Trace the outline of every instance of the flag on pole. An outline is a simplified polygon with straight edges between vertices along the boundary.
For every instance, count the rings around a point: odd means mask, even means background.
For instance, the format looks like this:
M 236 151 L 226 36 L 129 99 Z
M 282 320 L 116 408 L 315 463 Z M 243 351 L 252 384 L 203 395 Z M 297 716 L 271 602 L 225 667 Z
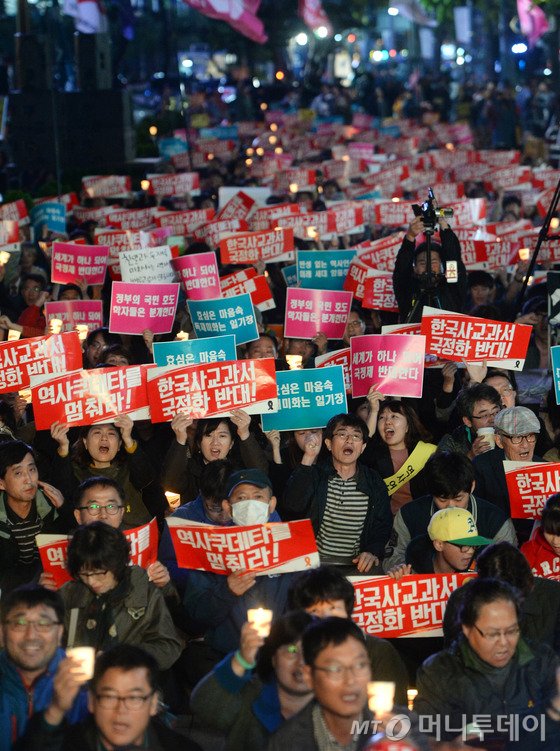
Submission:
M 233 28 L 254 41 L 262 44 L 266 42 L 267 38 L 262 21 L 256 15 L 260 5 L 260 0 L 183 0 L 186 4 L 208 17 L 225 21 Z
M 307 26 L 312 30 L 316 30 L 320 27 L 324 27 L 328 30 L 328 34 L 332 36 L 333 29 L 329 19 L 322 6 L 321 0 L 299 0 L 299 15 Z
M 533 4 L 531 0 L 517 0 L 517 7 L 521 32 L 527 37 L 530 48 L 534 47 L 536 43 L 549 29 L 549 25 L 545 14 L 541 7 Z

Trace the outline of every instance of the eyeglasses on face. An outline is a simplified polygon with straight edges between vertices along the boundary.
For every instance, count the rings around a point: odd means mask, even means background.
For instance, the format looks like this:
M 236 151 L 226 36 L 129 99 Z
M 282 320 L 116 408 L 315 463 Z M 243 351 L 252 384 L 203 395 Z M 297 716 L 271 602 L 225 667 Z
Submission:
M 312 669 L 319 671 L 324 672 L 333 683 L 341 682 L 345 676 L 349 674 L 356 678 L 362 677 L 369 673 L 370 668 L 370 664 L 369 660 L 365 659 L 357 662 L 352 665 L 343 665 L 336 663 L 325 666 L 320 666 L 314 665 Z
M 104 577 L 108 574 L 108 570 L 100 570 L 102 571 L 88 572 L 79 572 L 79 579 L 99 579 Z
M 471 545 L 459 544 L 447 541 L 446 540 L 446 544 L 452 545 L 452 546 L 457 548 L 461 551 L 459 552 L 465 553 L 470 551 L 474 552 L 475 546 Z
M 109 515 L 116 515 L 125 506 L 114 503 L 103 505 L 96 503 L 92 503 L 79 507 L 78 506 L 79 510 L 87 510 L 91 516 L 98 516 L 103 510 Z
M 525 440 L 529 444 L 535 444 L 537 436 L 533 433 L 525 435 L 516 435 L 500 434 L 505 438 L 511 441 L 512 445 L 517 445 L 521 444 Z
M 498 642 L 503 637 L 508 640 L 512 640 L 518 637 L 520 632 L 520 628 L 518 624 L 505 630 L 483 632 L 476 624 L 472 624 L 481 637 L 490 642 Z
M 352 433 L 344 431 L 336 431 L 333 435 L 333 437 L 344 441 L 349 440 L 353 442 L 363 442 L 363 435 L 360 433 Z
M 153 691 L 146 695 L 138 695 L 120 696 L 116 694 L 96 694 L 96 699 L 99 706 L 104 709 L 115 709 L 121 702 L 127 710 L 138 710 L 156 693 Z
M 501 411 L 500 408 L 495 408 L 494 410 L 482 412 L 477 415 L 472 414 L 472 419 L 486 419 L 495 418 L 496 415 Z
M 13 631 L 17 633 L 22 633 L 26 631 L 29 626 L 33 626 L 38 633 L 49 633 L 55 626 L 60 625 L 60 621 L 53 621 L 47 618 L 41 618 L 37 620 L 29 620 L 24 617 L 20 617 L 16 618 L 8 619 L 3 622 Z

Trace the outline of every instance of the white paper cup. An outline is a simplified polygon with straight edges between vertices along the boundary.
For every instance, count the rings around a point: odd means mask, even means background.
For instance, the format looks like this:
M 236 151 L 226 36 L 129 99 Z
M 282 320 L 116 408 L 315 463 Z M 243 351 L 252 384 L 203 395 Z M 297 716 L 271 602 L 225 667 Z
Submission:
M 265 638 L 269 635 L 272 621 L 273 613 L 271 609 L 258 608 L 254 609 L 249 609 L 247 612 L 247 617 L 248 621 L 257 631 L 262 638 Z
M 81 664 L 75 668 L 75 674 L 80 676 L 80 680 L 87 681 L 93 677 L 95 660 L 95 650 L 93 647 L 83 646 L 66 649 L 66 655 L 70 657 Z
M 480 436 L 484 438 L 484 441 L 490 444 L 492 448 L 495 448 L 495 432 L 493 427 L 484 427 L 477 430 L 477 436 Z
M 369 709 L 375 714 L 377 718 L 383 715 L 390 713 L 394 705 L 395 683 L 382 681 L 368 682 L 367 688 Z

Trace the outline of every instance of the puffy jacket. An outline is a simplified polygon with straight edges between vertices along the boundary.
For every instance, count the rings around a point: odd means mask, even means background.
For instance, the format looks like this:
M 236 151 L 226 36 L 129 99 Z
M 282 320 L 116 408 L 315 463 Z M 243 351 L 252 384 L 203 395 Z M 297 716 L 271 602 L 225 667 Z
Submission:
M 58 648 L 54 656 L 43 673 L 36 679 L 31 687 L 25 686 L 17 669 L 4 650 L 0 654 L 0 751 L 9 751 L 18 738 L 24 734 L 29 720 L 34 713 L 42 712 L 51 702 L 53 691 L 53 679 L 60 662 L 65 656 L 64 649 Z M 87 699 L 85 690 L 79 693 L 67 717 L 69 723 L 74 723 L 83 719 L 87 714 Z
M 544 644 L 532 646 L 520 638 L 510 674 L 501 691 L 497 691 L 485 673 L 491 673 L 492 668 L 481 661 L 462 636 L 450 649 L 439 652 L 427 659 L 420 668 L 417 675 L 418 694 L 413 708 L 422 716 L 431 716 L 435 727 L 439 727 L 443 740 L 450 740 L 461 733 L 462 728 L 473 722 L 473 715 L 479 714 L 493 717 L 492 726 L 495 730 L 498 725 L 496 717 L 506 715 L 539 715 L 555 692 L 555 676 L 560 660 L 550 647 Z
M 329 478 L 337 473 L 330 461 L 328 464 L 318 464 L 311 466 L 300 465 L 292 474 L 287 484 L 284 502 L 284 507 L 291 518 L 310 518 L 315 534 L 318 534 L 326 507 Z M 385 545 L 389 537 L 392 524 L 392 515 L 390 509 L 390 502 L 386 486 L 377 472 L 358 463 L 356 477 L 358 490 L 369 497 L 368 508 L 360 539 L 360 552 L 371 552 L 381 560 L 383 558 Z

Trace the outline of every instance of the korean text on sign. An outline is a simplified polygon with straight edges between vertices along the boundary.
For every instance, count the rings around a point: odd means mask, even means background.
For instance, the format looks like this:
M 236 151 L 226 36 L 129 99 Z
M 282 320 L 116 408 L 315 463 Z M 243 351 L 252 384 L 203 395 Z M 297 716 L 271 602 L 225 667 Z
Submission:
M 75 332 L 47 336 L 30 338 L 14 342 L 6 342 L 0 343 L 0 393 L 14 392 L 29 387 L 32 377 L 60 373 L 65 373 L 82 367 L 82 353 L 79 337 Z
M 387 576 L 368 578 L 350 577 L 355 590 L 355 606 L 352 616 L 353 620 L 368 634 L 386 638 L 393 638 L 403 636 L 440 636 L 445 607 L 450 594 L 473 575 L 466 573 L 450 574 L 416 575 L 407 576 L 397 581 Z
M 312 338 L 320 331 L 324 333 L 328 339 L 341 339 L 343 336 L 352 300 L 352 293 L 345 291 L 318 290 L 294 288 L 288 288 L 287 291 L 284 335 L 289 338 Z
M 263 413 L 262 418 L 263 430 L 299 430 L 325 427 L 330 418 L 347 410 L 347 404 L 343 369 L 341 365 L 333 365 L 322 369 L 311 369 L 280 371 L 276 374 L 278 387 L 278 412 L 274 414 Z
M 179 366 L 219 362 L 236 359 L 235 337 L 231 335 L 220 337 L 168 342 L 154 342 L 154 363 L 160 367 Z
M 63 300 L 61 301 L 46 302 L 45 307 L 46 320 L 48 325 L 51 319 L 63 320 L 62 332 L 75 331 L 77 325 L 87 325 L 88 332 L 103 325 L 103 304 L 101 300 Z M 80 367 L 79 363 L 76 367 Z
M 249 293 L 238 295 L 235 299 L 189 300 L 187 303 L 193 326 L 198 338 L 212 337 L 230 334 L 235 335 L 237 346 L 259 338 L 253 304 Z
M 550 495 L 560 492 L 560 463 L 529 463 L 510 461 L 503 461 L 510 504 L 511 518 L 521 518 L 536 519 L 540 518 L 545 502 Z
M 225 527 L 204 525 L 171 516 L 167 520 L 179 567 L 203 570 L 225 575 L 240 569 L 247 569 L 259 575 L 273 573 L 277 574 L 314 568 L 320 563 L 311 522 L 307 519 L 286 523 L 273 523 L 244 527 Z
M 32 398 L 37 430 L 49 429 L 53 422 L 57 421 L 71 425 L 87 425 L 103 422 L 109 422 L 122 413 L 130 414 L 133 419 L 144 419 L 148 417 L 145 373 L 147 366 L 130 366 L 115 368 L 103 368 L 92 370 L 82 370 L 62 376 L 33 378 L 31 382 Z
M 195 418 L 224 414 L 241 407 L 251 413 L 274 412 L 277 407 L 277 396 L 276 373 L 273 359 L 268 359 L 227 361 L 213 364 L 196 365 L 180 368 L 153 368 L 148 373 L 148 393 L 152 422 L 160 422 L 171 421 L 177 413 L 184 412 Z
M 517 369 L 521 367 L 525 358 L 532 330 L 531 326 L 484 319 L 468 316 L 463 316 L 447 311 L 424 307 L 421 328 L 421 333 L 426 336 L 426 352 L 453 361 L 503 361 L 508 360 L 516 362 L 513 367 Z
M 140 284 L 120 282 L 113 282 L 111 296 L 111 309 L 109 325 L 109 330 L 114 333 L 142 334 L 145 329 L 149 329 L 154 333 L 169 333 L 173 326 L 178 300 L 179 284 Z
M 377 390 L 386 395 L 395 396 L 406 396 L 419 398 L 422 394 L 425 352 L 425 337 L 417 335 L 403 336 L 399 334 L 383 334 L 351 337 L 351 363 L 352 393 L 353 397 L 366 396 L 370 387 L 375 384 Z

